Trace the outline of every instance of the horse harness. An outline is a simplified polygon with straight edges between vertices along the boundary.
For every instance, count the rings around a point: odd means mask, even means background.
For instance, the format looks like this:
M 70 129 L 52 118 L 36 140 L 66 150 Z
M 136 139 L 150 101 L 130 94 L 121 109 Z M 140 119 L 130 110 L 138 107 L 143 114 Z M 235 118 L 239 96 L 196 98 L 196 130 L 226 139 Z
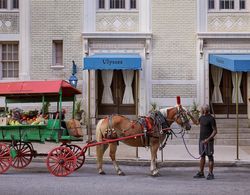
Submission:
M 132 128 L 134 128 L 135 123 L 139 123 L 144 134 L 144 136 L 141 136 L 141 141 L 144 147 L 148 147 L 150 142 L 150 137 L 159 138 L 159 139 L 160 145 L 160 151 L 164 148 L 169 137 L 171 136 L 171 140 L 172 138 L 173 132 L 170 128 L 169 130 L 170 125 L 169 123 L 164 116 L 160 111 L 151 111 L 148 116 L 143 116 L 139 117 L 137 121 L 133 121 L 131 125 L 126 129 L 123 129 L 122 132 L 124 133 L 128 130 Z M 112 119 L 114 115 L 111 115 L 107 117 L 108 123 L 108 128 L 106 129 L 104 137 L 107 139 L 116 139 L 118 136 L 112 124 Z M 164 142 L 160 142 L 163 138 Z M 153 122 L 153 124 L 151 124 L 151 119 Z
M 148 141 L 147 145 L 143 145 L 145 146 L 149 146 L 149 142 L 150 137 L 160 138 L 159 139 L 160 146 L 160 150 L 162 150 L 165 146 L 167 141 L 170 136 L 171 136 L 172 139 L 172 135 L 173 131 L 169 128 L 170 126 L 169 122 L 166 119 L 163 114 L 159 111 L 151 111 L 148 116 L 139 118 L 138 121 L 141 125 L 143 129 L 144 135 L 144 139 Z M 150 118 L 153 122 L 153 126 L 150 122 Z M 162 139 L 165 141 L 161 142 L 160 140 Z

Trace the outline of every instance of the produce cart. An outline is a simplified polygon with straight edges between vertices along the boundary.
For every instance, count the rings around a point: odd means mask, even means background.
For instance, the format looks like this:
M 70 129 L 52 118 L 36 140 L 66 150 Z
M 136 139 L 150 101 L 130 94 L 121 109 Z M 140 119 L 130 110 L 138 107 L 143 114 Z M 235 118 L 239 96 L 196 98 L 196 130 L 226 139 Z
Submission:
M 13 120 L 10 122 L 7 116 L 0 118 L 0 174 L 6 172 L 11 166 L 18 169 L 26 167 L 37 154 L 33 147 L 32 142 L 36 142 L 45 143 L 49 141 L 58 143 L 60 142 L 63 144 L 49 152 L 47 159 L 47 167 L 52 174 L 58 176 L 66 176 L 83 165 L 85 158 L 84 154 L 79 146 L 70 144 L 71 141 L 77 141 L 82 140 L 82 137 L 77 137 L 73 135 L 66 128 L 61 128 L 62 114 L 62 102 L 73 102 L 72 118 L 74 119 L 74 110 L 76 95 L 82 93 L 73 87 L 67 82 L 63 80 L 55 80 L 51 81 L 33 81 L 11 82 L 6 82 L 0 83 L 0 96 L 5 97 L 5 105 L 0 107 L 5 107 L 5 113 L 8 112 L 7 106 L 12 103 L 42 103 L 43 107 L 40 117 L 42 118 L 39 122 L 25 123 Z M 48 102 L 57 102 L 57 113 L 55 117 L 48 117 L 44 111 L 44 106 Z M 32 121 L 36 119 L 28 119 Z M 80 128 L 79 126 L 75 127 L 76 128 Z

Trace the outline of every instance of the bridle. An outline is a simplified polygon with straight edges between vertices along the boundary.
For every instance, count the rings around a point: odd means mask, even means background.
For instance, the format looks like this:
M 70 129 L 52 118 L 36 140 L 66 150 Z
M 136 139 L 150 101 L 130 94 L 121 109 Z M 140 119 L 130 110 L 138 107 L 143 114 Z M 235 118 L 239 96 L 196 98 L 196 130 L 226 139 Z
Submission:
M 181 122 L 180 126 L 181 124 L 182 128 L 184 126 L 188 123 L 189 123 L 189 119 L 188 119 L 186 110 L 179 106 L 175 107 L 176 109 L 176 113 L 174 121 L 178 122 L 177 121 L 179 118 Z

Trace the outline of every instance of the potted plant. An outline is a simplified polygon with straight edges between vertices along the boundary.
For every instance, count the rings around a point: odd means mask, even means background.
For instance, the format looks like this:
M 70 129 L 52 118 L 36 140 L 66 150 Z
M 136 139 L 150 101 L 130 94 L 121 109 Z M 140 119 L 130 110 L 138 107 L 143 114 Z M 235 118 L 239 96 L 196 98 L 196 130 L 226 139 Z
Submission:
M 150 112 L 153 112 L 157 110 L 157 103 L 153 102 L 151 104 L 150 102 L 151 108 Z
M 82 101 L 78 100 L 80 101 L 76 101 L 75 106 L 74 117 L 75 119 L 80 121 L 82 119 L 82 115 L 84 111 L 82 108 Z
M 197 120 L 199 119 L 200 113 L 199 106 L 194 100 L 193 103 L 191 107 L 191 113 L 193 117 Z

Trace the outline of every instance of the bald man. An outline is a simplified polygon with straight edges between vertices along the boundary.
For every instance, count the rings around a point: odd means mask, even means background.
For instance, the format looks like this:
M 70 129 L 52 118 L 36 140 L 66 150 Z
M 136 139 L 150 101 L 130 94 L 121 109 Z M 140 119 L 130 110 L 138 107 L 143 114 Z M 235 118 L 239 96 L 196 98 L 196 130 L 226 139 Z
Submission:
M 204 168 L 206 160 L 206 156 L 208 157 L 209 161 L 209 172 L 207 176 L 207 180 L 211 180 L 214 179 L 213 169 L 214 167 L 214 156 L 213 158 L 214 150 L 214 138 L 217 133 L 217 128 L 215 119 L 210 113 L 210 109 L 209 105 L 203 105 L 201 109 L 201 114 L 203 114 L 199 117 L 198 121 L 194 119 L 192 115 L 189 112 L 189 115 L 194 124 L 199 125 L 200 125 L 199 149 L 199 153 L 201 157 L 200 162 L 200 169 L 198 173 L 193 177 L 196 178 L 205 178 L 204 172 Z

